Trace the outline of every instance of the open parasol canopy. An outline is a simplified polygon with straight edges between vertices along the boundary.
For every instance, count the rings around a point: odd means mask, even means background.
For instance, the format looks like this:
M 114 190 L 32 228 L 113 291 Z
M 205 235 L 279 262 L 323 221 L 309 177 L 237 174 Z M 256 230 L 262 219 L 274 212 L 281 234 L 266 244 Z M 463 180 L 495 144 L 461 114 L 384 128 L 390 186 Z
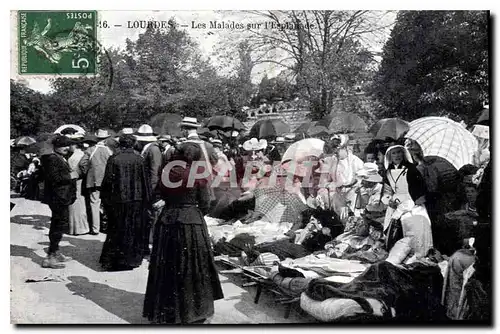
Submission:
M 86 132 L 82 127 L 74 124 L 66 124 L 61 126 L 54 131 L 55 134 L 61 134 L 62 131 L 68 128 L 70 128 L 76 131 L 77 132 L 85 134 Z
M 397 118 L 388 118 L 381 124 L 378 130 L 375 134 L 375 139 L 385 140 L 386 138 L 390 138 L 394 140 L 397 140 L 404 137 L 404 136 L 409 129 L 409 123 L 401 119 Z
M 34 138 L 27 136 L 23 136 L 18 138 L 14 141 L 14 146 L 19 147 L 24 147 L 29 146 L 36 143 L 36 141 Z
M 269 138 L 273 138 L 278 136 L 282 136 L 285 134 L 290 132 L 290 126 L 280 119 L 266 119 L 264 120 L 260 120 L 255 123 L 250 130 L 249 137 L 254 137 L 260 139 L 265 138 L 265 139 Z
M 342 112 L 338 112 L 336 113 L 332 113 L 316 123 L 316 126 L 323 126 L 327 128 L 331 133 L 351 133 L 366 132 L 368 127 L 366 123 L 362 118 L 357 115 L 352 113 Z
M 28 147 L 27 146 L 26 152 L 28 153 L 32 153 L 40 155 L 48 154 L 52 152 L 53 150 L 52 145 L 52 141 L 57 135 L 58 134 L 50 133 L 40 133 L 36 138 L 36 143 L 33 144 Z
M 245 126 L 237 119 L 231 116 L 221 115 L 211 116 L 205 123 L 204 121 L 204 126 L 210 130 L 220 130 L 229 131 L 227 130 L 236 131 L 241 131 L 245 129 Z
M 473 157 L 478 148 L 478 140 L 467 129 L 460 124 L 450 119 L 443 117 L 424 117 L 410 122 L 410 128 L 405 137 L 414 140 L 421 146 L 424 156 L 437 156 L 447 160 L 458 170 L 464 165 L 473 163 Z
M 374 135 L 375 136 L 378 132 L 382 125 L 387 121 L 391 119 L 392 118 L 384 118 L 379 120 L 369 127 L 368 132 Z
M 294 133 L 301 136 L 310 136 L 310 132 L 309 134 L 310 129 L 314 127 L 316 125 L 317 121 L 307 121 L 305 122 L 300 124 L 293 132 Z
M 322 137 L 331 135 L 332 133 L 326 126 L 322 125 L 315 125 L 309 129 L 308 134 L 313 137 Z
M 305 160 L 311 156 L 319 158 L 323 153 L 325 142 L 322 140 L 315 138 L 307 138 L 298 141 L 290 145 L 283 155 L 282 159 L 282 163 L 289 161 L 293 161 L 300 162 Z
M 179 124 L 182 120 L 182 116 L 177 114 L 169 113 L 162 113 L 156 115 L 152 117 L 149 123 L 155 133 L 162 135 L 168 134 L 172 136 L 181 137 L 182 135 L 181 128 L 180 130 Z

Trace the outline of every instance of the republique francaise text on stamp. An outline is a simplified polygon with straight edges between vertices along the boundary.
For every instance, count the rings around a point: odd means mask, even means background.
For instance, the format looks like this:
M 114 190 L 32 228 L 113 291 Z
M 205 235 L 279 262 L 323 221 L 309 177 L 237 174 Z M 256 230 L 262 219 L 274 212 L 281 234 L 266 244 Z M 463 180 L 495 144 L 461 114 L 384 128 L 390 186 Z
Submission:
M 22 75 L 45 74 L 69 74 L 73 75 L 84 74 L 98 74 L 96 41 L 97 31 L 97 11 L 18 11 L 17 15 L 18 43 L 18 74 Z

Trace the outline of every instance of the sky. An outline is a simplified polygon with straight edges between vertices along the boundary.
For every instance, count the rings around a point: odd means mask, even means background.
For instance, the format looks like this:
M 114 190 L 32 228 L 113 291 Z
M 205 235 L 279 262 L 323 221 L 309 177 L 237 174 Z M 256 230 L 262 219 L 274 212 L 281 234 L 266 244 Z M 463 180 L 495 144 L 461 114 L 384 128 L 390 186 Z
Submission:
M 201 24 L 209 25 L 209 22 L 215 20 L 220 22 L 248 24 L 262 22 L 262 19 L 242 11 L 99 11 L 99 19 L 103 25 L 105 20 L 109 28 L 100 28 L 98 32 L 98 39 L 105 48 L 124 48 L 126 44 L 126 39 L 136 40 L 146 28 L 135 28 L 142 21 L 167 21 L 172 18 L 180 25 L 179 29 L 185 29 L 193 40 L 197 42 L 203 55 L 210 58 L 213 62 L 217 62 L 215 54 L 221 46 L 221 42 L 234 38 L 241 32 L 228 30 L 198 29 L 192 27 Z M 252 81 L 256 83 L 266 74 L 270 77 L 276 76 L 283 69 L 275 65 L 261 64 L 252 71 Z M 41 78 L 27 78 L 27 82 L 30 88 L 45 93 L 50 91 L 49 80 Z M 370 40 L 368 47 L 373 51 L 381 51 L 384 43 L 388 37 L 389 31 L 380 38 Z M 396 13 L 388 13 L 384 18 L 387 24 L 394 23 Z M 10 76 L 15 78 L 15 72 Z

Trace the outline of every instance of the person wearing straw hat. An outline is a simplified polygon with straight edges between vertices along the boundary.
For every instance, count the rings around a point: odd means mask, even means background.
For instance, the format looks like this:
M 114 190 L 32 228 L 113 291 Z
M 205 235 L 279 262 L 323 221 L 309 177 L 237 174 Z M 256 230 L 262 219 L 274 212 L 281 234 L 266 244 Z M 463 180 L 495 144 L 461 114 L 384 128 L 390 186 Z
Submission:
M 204 153 L 205 160 L 207 160 L 210 168 L 217 163 L 218 157 L 213 148 L 213 145 L 208 142 L 201 140 L 196 130 L 201 127 L 196 118 L 192 117 L 184 117 L 180 124 L 181 129 L 186 139 L 186 140 L 182 142 L 193 142 L 197 143 L 202 146 L 202 150 Z
M 379 172 L 377 164 L 373 163 L 365 163 L 363 169 L 359 170 L 356 174 L 361 181 L 355 189 L 355 193 L 357 194 L 355 205 L 355 215 L 368 212 L 373 216 L 376 211 L 381 218 L 387 207 L 381 202 L 382 184 L 383 179 Z
M 341 140 L 335 154 L 338 160 L 337 173 L 342 175 L 341 179 L 345 182 L 340 185 L 341 191 L 348 207 L 350 211 L 354 212 L 354 208 L 356 195 L 352 187 L 357 183 L 356 175 L 357 171 L 363 169 L 364 163 L 360 158 L 353 154 L 351 150 L 347 146 L 349 139 L 347 135 L 341 134 L 336 136 Z
M 251 138 L 243 143 L 242 147 L 246 154 L 244 155 L 243 159 L 244 173 L 243 182 L 247 180 L 247 183 L 241 185 L 246 190 L 252 189 L 256 184 L 258 179 L 262 178 L 271 171 L 271 162 L 267 156 L 265 156 L 264 152 L 267 147 L 267 140 L 263 139 Z M 246 173 L 251 172 L 250 178 Z
M 47 268 L 58 269 L 66 267 L 60 262 L 66 262 L 72 259 L 59 252 L 59 244 L 62 238 L 63 234 L 68 232 L 69 224 L 69 206 L 75 202 L 76 198 L 76 181 L 72 178 L 70 166 L 65 158 L 68 154 L 73 141 L 65 136 L 57 135 L 52 142 L 54 153 L 43 155 L 41 158 L 44 169 L 44 177 L 45 181 L 44 194 L 44 203 L 47 203 L 52 212 L 49 234 L 49 240 L 50 240 L 47 258 L 42 261 L 42 267 Z
M 218 155 L 215 151 L 212 144 L 208 142 L 201 139 L 198 134 L 197 129 L 201 127 L 196 118 L 192 117 L 184 117 L 179 125 L 183 134 L 187 139 L 182 143 L 195 143 L 199 145 L 203 153 L 202 158 L 206 162 L 208 169 L 210 173 L 210 179 L 212 178 L 213 166 L 217 164 L 218 159 Z M 214 189 L 210 186 L 209 188 L 210 198 L 213 204 L 216 199 Z
M 154 203 L 159 200 L 159 191 L 158 187 L 159 181 L 159 175 L 163 160 L 162 150 L 158 141 L 158 139 L 151 126 L 147 124 L 144 124 L 140 126 L 135 134 L 135 138 L 137 142 L 136 147 L 141 153 L 140 153 L 144 160 L 145 168 L 152 192 L 151 201 L 148 205 L 147 213 L 148 217 L 145 229 L 144 251 L 147 256 L 150 253 L 149 246 L 151 239 L 151 229 L 155 222 L 157 214 L 153 207 Z
M 344 221 L 347 217 L 347 213 L 345 213 L 345 201 L 343 197 L 340 193 L 341 186 L 346 183 L 346 182 L 342 173 L 338 171 L 338 160 L 336 156 L 327 156 L 319 160 L 319 167 L 314 171 L 320 175 L 320 176 L 317 194 L 315 201 L 320 203 L 320 206 L 325 210 L 333 210 Z
M 158 137 L 158 141 L 162 150 L 163 157 L 163 161 L 162 165 L 164 165 L 168 160 L 169 162 L 175 150 L 175 146 L 176 142 L 174 138 L 170 135 L 161 135 Z
M 86 175 L 84 186 L 85 192 L 90 209 L 88 213 L 90 228 L 89 234 L 94 235 L 99 234 L 101 226 L 101 208 L 100 189 L 104 175 L 106 164 L 108 160 L 113 154 L 112 150 L 106 145 L 106 141 L 111 135 L 108 130 L 100 129 L 96 132 L 95 136 L 98 141 L 96 145 L 91 147 L 85 151 L 83 158 L 79 161 L 79 167 L 82 175 Z

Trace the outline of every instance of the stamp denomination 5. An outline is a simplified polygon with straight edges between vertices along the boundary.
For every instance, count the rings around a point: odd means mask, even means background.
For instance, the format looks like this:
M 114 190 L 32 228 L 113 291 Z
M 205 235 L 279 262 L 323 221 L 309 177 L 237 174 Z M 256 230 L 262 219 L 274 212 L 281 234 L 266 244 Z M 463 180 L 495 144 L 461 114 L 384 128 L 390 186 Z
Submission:
M 61 75 L 68 74 L 72 75 L 79 74 L 96 74 L 98 69 L 97 62 L 96 29 L 97 11 L 18 11 L 18 23 L 19 39 L 18 48 L 19 74 L 57 74 Z

